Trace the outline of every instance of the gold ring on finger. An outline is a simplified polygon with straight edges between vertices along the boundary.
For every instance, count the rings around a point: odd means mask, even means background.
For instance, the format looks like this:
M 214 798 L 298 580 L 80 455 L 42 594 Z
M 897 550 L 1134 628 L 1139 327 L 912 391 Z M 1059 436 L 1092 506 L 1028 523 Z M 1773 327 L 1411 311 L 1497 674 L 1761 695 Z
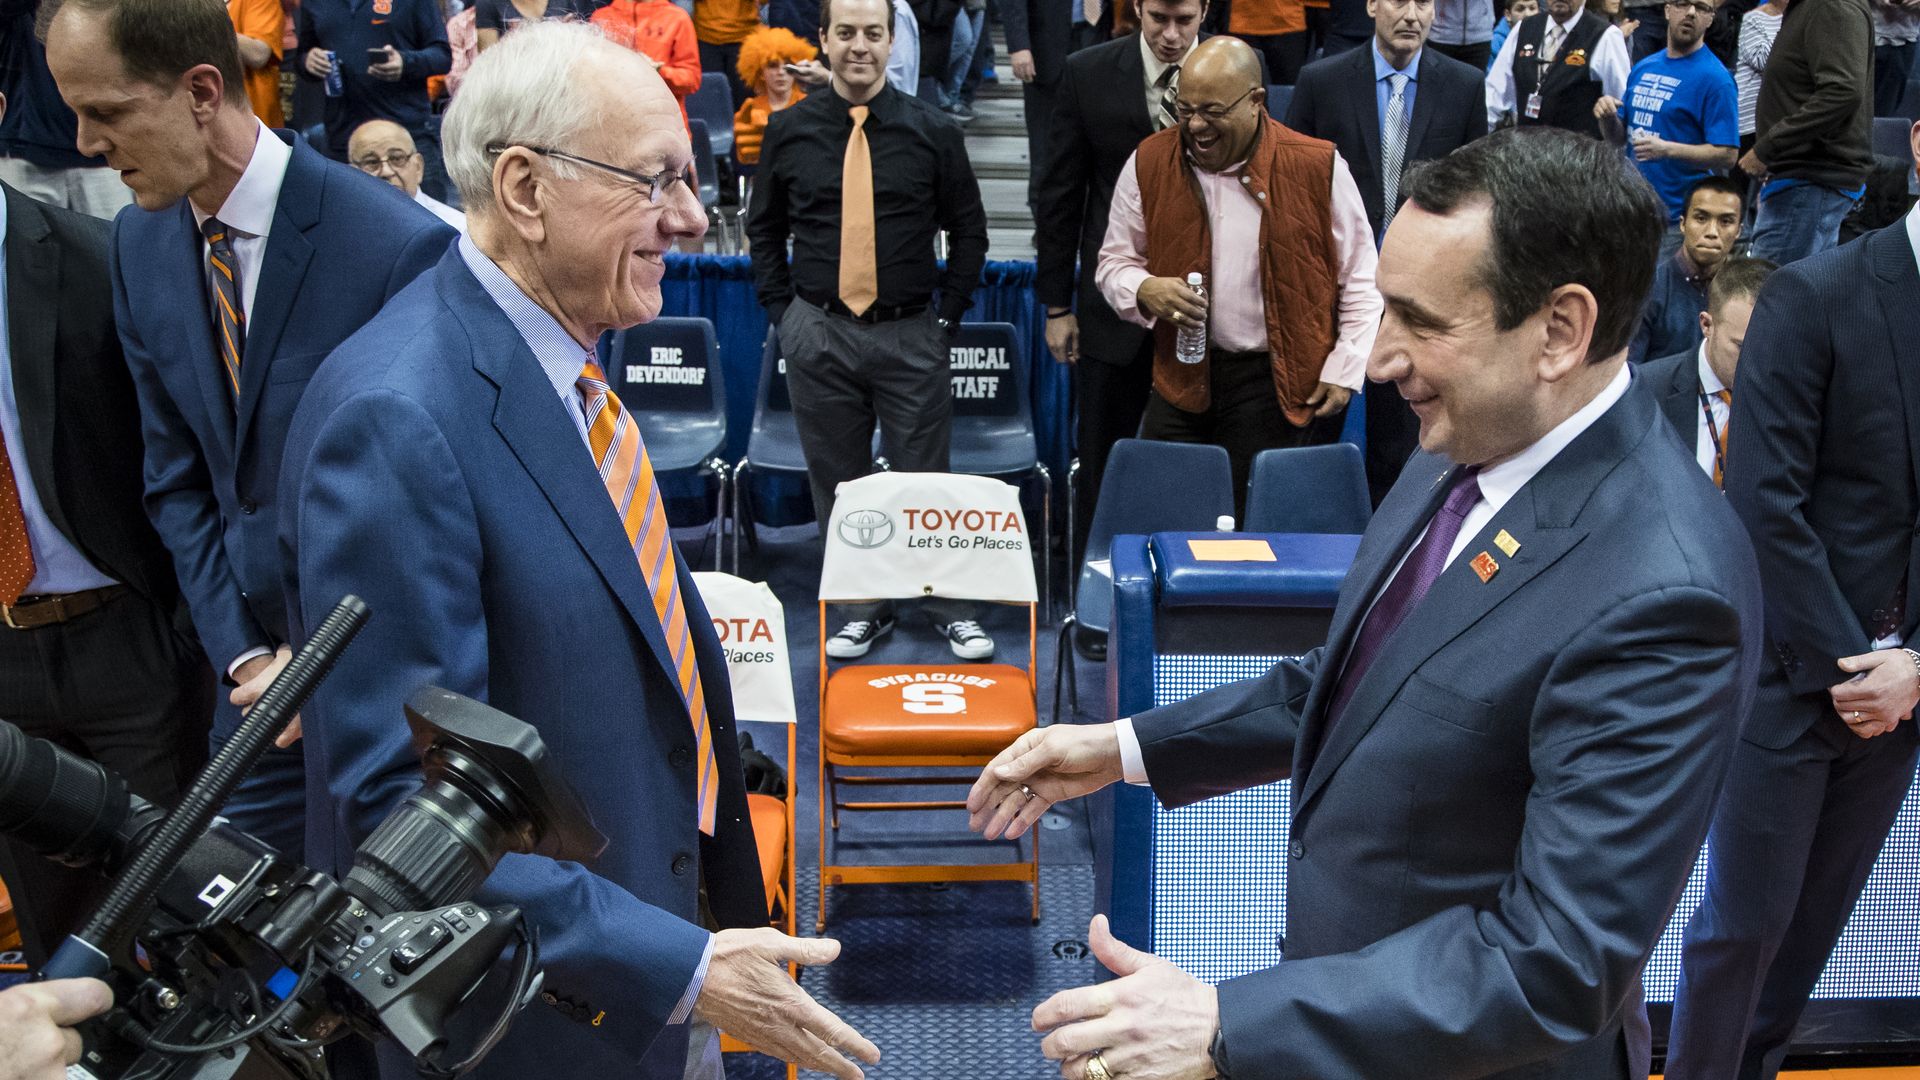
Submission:
M 1104 1061 L 1100 1052 L 1096 1051 L 1088 1058 L 1086 1066 L 1086 1080 L 1113 1080 L 1113 1074 Z

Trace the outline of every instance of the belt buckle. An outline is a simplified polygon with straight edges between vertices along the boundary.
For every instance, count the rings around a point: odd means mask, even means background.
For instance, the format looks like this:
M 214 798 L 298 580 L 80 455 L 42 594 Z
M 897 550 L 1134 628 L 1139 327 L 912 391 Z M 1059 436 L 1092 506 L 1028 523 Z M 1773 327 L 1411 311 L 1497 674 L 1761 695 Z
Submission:
M 0 604 L 0 623 L 13 630 L 22 631 L 32 629 L 32 627 L 20 625 L 13 620 L 12 613 L 16 605 L 6 604 Z

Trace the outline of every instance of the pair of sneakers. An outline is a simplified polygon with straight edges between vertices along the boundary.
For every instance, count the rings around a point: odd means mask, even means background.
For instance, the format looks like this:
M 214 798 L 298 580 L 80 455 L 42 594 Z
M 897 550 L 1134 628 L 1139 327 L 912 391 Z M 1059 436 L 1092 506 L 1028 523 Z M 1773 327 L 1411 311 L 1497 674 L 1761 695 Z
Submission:
M 825 651 L 830 658 L 841 660 L 855 659 L 867 654 L 874 642 L 894 629 L 895 619 L 890 615 L 878 619 L 849 621 L 825 643 Z M 956 620 L 952 622 L 937 625 L 936 629 L 947 641 L 954 656 L 964 660 L 982 660 L 990 658 L 994 651 L 994 642 L 975 620 Z

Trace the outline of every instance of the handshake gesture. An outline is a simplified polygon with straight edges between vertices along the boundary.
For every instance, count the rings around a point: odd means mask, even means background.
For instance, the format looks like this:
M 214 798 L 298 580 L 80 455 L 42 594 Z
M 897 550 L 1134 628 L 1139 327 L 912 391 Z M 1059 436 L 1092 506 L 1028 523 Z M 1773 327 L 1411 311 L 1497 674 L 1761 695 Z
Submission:
M 1217 991 L 1168 962 L 1132 948 L 1113 937 L 1105 916 L 1095 916 L 1089 930 L 1089 944 L 1095 957 L 1119 978 L 1101 984 L 1060 992 L 1035 1009 L 1032 1027 L 1045 1035 L 1040 1048 L 1048 1059 L 1060 1062 L 1061 1076 L 1069 1080 L 1202 1080 L 1219 1075 L 1210 1050 L 1219 1027 Z M 1053 804 L 1092 793 L 1125 778 L 1119 743 L 1114 724 L 1060 725 L 1029 731 L 987 765 L 967 799 L 970 827 L 989 839 L 1016 838 L 1026 833 Z

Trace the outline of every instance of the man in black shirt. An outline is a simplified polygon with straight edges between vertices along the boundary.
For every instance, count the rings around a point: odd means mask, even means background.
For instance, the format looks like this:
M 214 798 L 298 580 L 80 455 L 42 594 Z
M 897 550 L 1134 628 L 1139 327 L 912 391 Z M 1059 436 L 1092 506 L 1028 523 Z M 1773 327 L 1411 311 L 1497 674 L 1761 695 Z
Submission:
M 758 295 L 778 330 L 817 516 L 824 529 L 838 484 L 870 472 L 872 431 L 878 419 L 883 453 L 900 471 L 948 471 L 952 406 L 947 342 L 979 281 L 987 247 L 986 219 L 959 126 L 936 109 L 887 86 L 884 75 L 894 37 L 889 0 L 827 0 L 821 7 L 821 41 L 832 70 L 831 89 L 773 115 L 764 137 L 760 175 L 753 193 L 748 227 Z M 861 657 L 893 624 L 890 604 L 850 606 L 850 621 L 825 646 L 830 657 Z M 929 600 L 928 609 L 958 657 L 984 660 L 994 649 L 966 604 Z M 936 264 L 934 237 L 944 228 L 951 249 L 944 274 Z

